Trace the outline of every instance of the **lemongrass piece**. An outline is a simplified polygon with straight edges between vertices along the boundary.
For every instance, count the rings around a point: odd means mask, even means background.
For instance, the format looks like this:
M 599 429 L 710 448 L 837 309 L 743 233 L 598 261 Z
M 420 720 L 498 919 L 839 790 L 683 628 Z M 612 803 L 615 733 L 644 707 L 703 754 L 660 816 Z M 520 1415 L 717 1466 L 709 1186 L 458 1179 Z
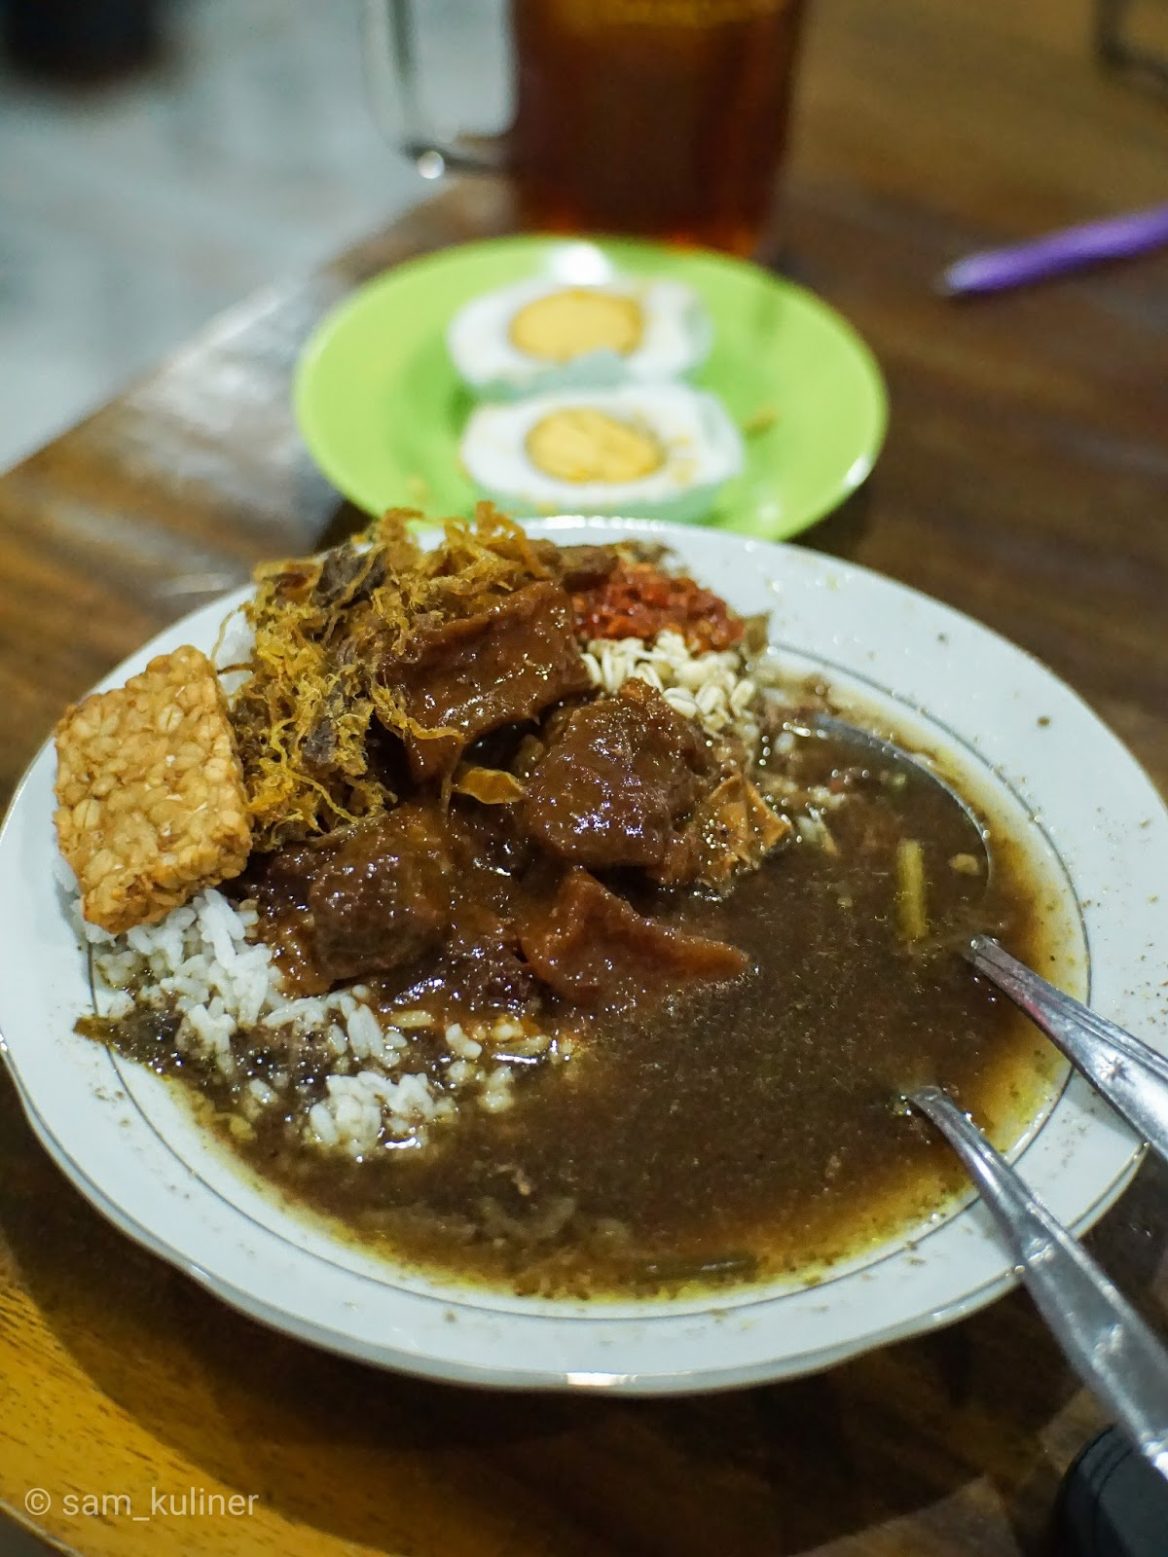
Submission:
M 923 848 L 918 839 L 903 839 L 898 843 L 896 862 L 898 890 L 897 901 L 898 920 L 902 938 L 910 944 L 925 938 L 928 928 Z

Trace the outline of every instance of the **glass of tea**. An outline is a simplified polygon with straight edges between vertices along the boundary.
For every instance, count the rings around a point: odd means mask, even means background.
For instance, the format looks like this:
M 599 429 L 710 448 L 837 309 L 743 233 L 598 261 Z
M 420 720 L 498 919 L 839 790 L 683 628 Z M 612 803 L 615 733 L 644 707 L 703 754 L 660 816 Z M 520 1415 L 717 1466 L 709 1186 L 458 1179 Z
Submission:
M 454 171 L 507 171 L 513 176 L 525 226 L 544 230 L 625 233 L 705 244 L 742 254 L 754 253 L 770 227 L 787 135 L 804 0 L 367 0 L 368 56 L 375 105 L 389 132 L 427 178 Z

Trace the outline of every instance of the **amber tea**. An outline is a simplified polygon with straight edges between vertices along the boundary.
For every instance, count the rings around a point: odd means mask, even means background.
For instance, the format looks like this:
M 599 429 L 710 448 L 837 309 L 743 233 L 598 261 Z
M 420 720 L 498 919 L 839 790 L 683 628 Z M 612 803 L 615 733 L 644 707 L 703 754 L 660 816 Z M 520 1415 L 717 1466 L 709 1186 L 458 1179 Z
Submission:
M 754 251 L 768 223 L 785 146 L 803 0 L 511 0 L 516 78 L 516 107 L 511 149 L 524 216 L 529 226 L 637 233 L 661 238 L 697 241 L 743 254 Z
M 623 233 L 698 242 L 744 254 L 757 251 L 769 227 L 785 147 L 804 0 L 493 0 L 446 0 L 367 0 L 372 100 L 387 130 L 427 179 L 451 172 L 510 171 L 526 227 L 541 229 Z

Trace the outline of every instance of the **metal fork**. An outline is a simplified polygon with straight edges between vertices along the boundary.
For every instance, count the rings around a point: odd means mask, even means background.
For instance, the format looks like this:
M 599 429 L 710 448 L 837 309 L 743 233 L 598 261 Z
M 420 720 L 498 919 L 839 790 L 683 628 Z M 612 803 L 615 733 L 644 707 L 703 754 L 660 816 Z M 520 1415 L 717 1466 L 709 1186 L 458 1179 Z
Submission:
M 943 1089 L 931 1086 L 914 1091 L 907 1100 L 930 1119 L 962 1160 L 1010 1248 L 1017 1272 L 1073 1369 L 1109 1411 L 1141 1452 L 1168 1481 L 1168 1354 L 1154 1333 L 1099 1267 L 1037 1197 Z

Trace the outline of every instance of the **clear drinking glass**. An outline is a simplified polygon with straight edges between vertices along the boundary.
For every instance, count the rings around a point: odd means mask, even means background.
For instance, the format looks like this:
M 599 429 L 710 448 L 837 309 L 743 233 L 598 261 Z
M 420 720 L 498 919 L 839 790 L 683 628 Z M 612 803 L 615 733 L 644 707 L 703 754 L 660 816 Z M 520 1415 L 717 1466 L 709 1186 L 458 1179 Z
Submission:
M 753 253 L 769 226 L 786 141 L 805 0 L 367 0 L 369 58 L 375 106 L 388 132 L 428 178 L 451 169 L 509 171 L 514 178 L 525 226 L 549 230 L 622 232 L 707 244 L 739 253 Z

